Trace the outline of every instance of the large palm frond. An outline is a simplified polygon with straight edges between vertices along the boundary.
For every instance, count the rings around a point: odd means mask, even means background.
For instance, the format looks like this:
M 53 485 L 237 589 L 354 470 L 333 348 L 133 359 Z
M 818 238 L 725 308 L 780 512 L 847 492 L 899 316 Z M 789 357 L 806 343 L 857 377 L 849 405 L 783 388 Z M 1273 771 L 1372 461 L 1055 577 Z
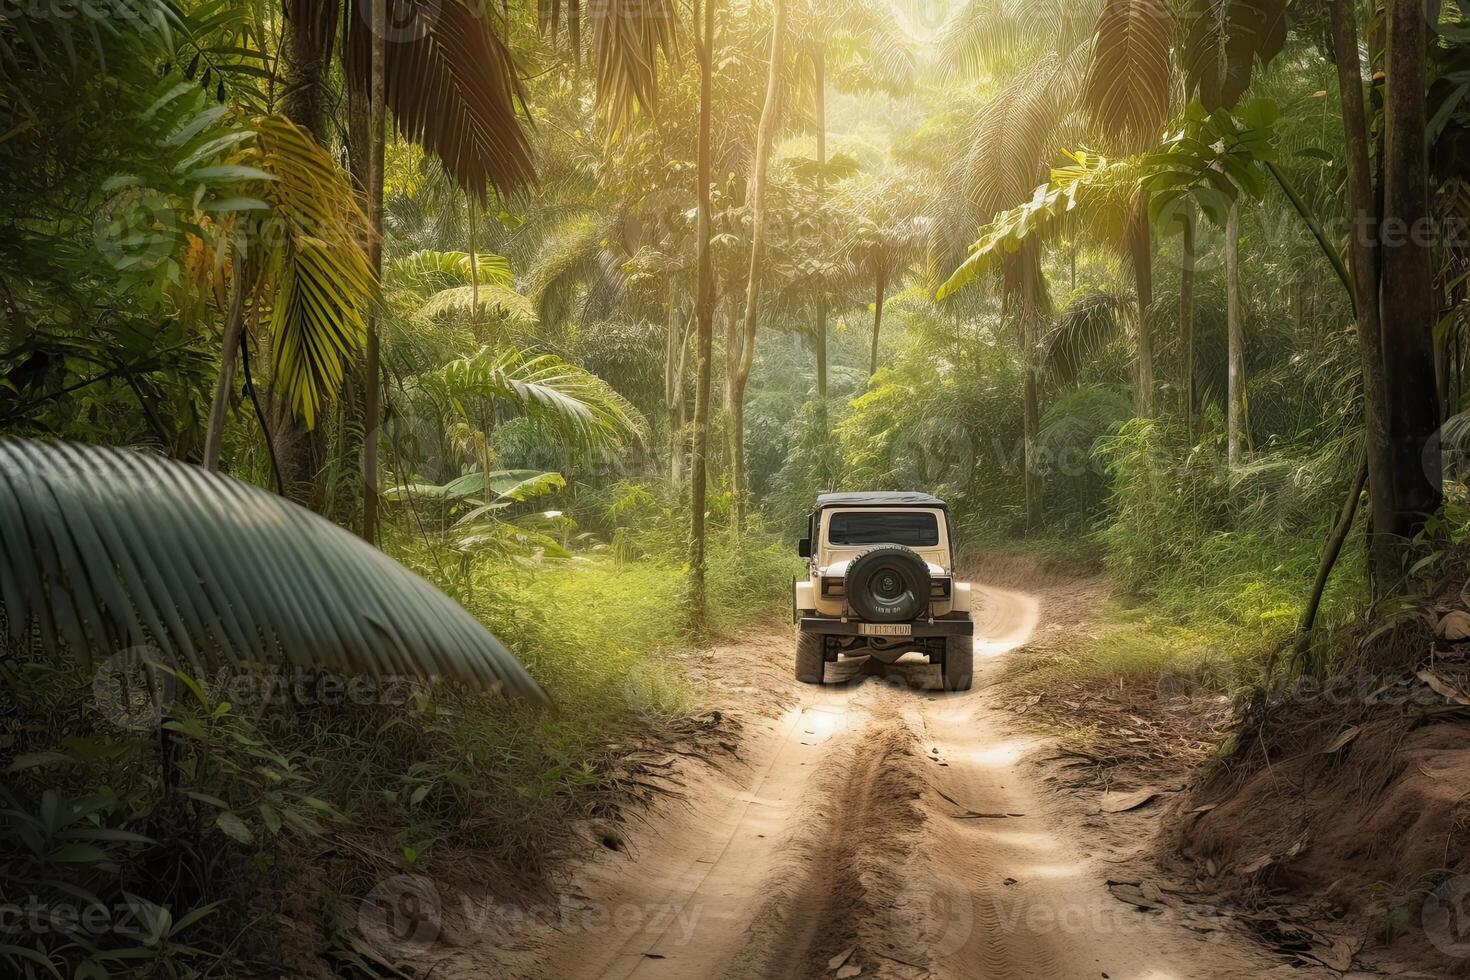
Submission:
M 479 284 L 491 284 L 509 288 L 513 278 L 509 261 L 504 256 L 493 253 L 480 252 L 471 257 L 470 253 L 455 251 L 419 250 L 393 262 L 389 270 L 390 280 L 399 286 L 441 288 L 469 284 L 477 275 Z
M 1079 207 L 1087 206 L 1094 212 L 1117 213 L 1119 201 L 1125 199 L 1135 191 L 1142 177 L 1141 162 L 1135 158 L 1114 161 L 1083 151 L 1068 154 L 1074 165 L 1053 169 L 1051 181 L 1034 188 L 1032 198 L 1019 206 L 1000 213 L 984 228 L 964 261 L 939 288 L 937 298 L 942 299 L 958 291 L 1020 251 L 1023 243 L 1034 236 L 1054 230 Z
M 373 236 L 348 177 L 309 133 L 281 116 L 264 116 L 255 120 L 259 165 L 274 178 L 264 184 L 264 193 L 273 208 L 264 266 L 273 289 L 269 316 L 275 384 L 310 428 L 323 404 L 341 389 L 345 362 L 361 347 L 366 335 L 366 315 L 380 290 L 365 247 Z
M 947 73 L 960 76 L 978 76 L 1002 65 L 1033 62 L 1038 53 L 1060 55 L 1078 45 L 1094 27 L 1102 0 L 1089 0 L 1085 3 L 1063 0 L 1039 6 L 1034 0 L 967 0 L 952 11 L 944 24 L 939 44 L 939 66 Z
M 572 314 L 580 287 L 585 290 L 586 303 L 593 306 L 600 305 L 606 313 L 614 306 L 623 288 L 622 263 L 611 254 L 605 242 L 609 234 L 608 219 L 592 215 L 578 214 L 559 222 L 542 242 L 527 274 L 528 283 L 526 291 L 535 304 L 538 319 L 548 327 L 560 327 Z
M 592 46 L 596 72 L 597 106 L 613 133 L 622 128 L 639 109 L 650 112 L 656 111 L 658 99 L 658 56 L 673 57 L 676 53 L 676 12 L 673 0 L 600 0 L 587 4 L 585 16 L 592 29 Z M 538 25 L 542 34 L 558 41 L 564 23 L 573 58 L 581 64 L 584 10 L 581 0 L 538 0 Z
M 481 283 L 478 288 L 469 285 L 448 287 L 438 291 L 426 300 L 420 310 L 421 315 L 435 317 L 460 315 L 473 316 L 477 313 L 489 312 L 501 317 L 515 327 L 526 330 L 534 328 L 539 323 L 535 305 L 530 299 L 508 287 L 493 283 Z
M 1099 126 L 1111 136 L 1133 140 L 1148 140 L 1158 135 L 1169 115 L 1172 76 L 1171 61 L 1173 22 L 1170 0 L 1107 0 L 1099 19 L 1084 96 L 1088 109 Z
M 538 354 L 510 348 L 497 350 L 488 348 L 476 354 L 452 362 L 419 378 L 419 383 L 439 390 L 453 400 L 477 397 L 508 406 L 582 449 L 614 448 L 647 438 L 647 426 L 639 412 L 604 380 L 552 354 Z
M 638 107 L 653 113 L 658 108 L 657 61 L 661 51 L 666 57 L 675 53 L 675 9 L 672 0 L 600 0 L 591 5 L 591 12 L 596 69 L 598 107 L 614 133 L 622 128 Z
M 1283 50 L 1287 37 L 1286 0 L 1188 0 L 1185 11 L 1186 61 L 1188 93 L 1197 95 L 1207 110 L 1233 107 L 1250 84 L 1256 58 L 1266 65 Z
M 504 646 L 451 599 L 362 540 L 308 510 L 256 487 L 194 467 L 126 450 L 0 439 L 0 598 L 11 644 L 24 649 L 37 642 L 51 656 L 72 655 L 85 663 L 136 647 L 150 647 L 198 677 L 227 666 L 264 663 L 349 671 L 376 677 L 439 675 L 544 701 L 545 695 Z
M 464 0 L 411 0 L 406 11 L 395 12 L 410 19 L 384 44 L 387 104 L 402 135 L 438 157 L 459 186 L 483 203 L 489 185 L 505 196 L 535 179 L 530 144 L 517 113 L 517 104 L 524 105 L 524 95 L 512 54 L 499 35 L 490 14 Z M 370 87 L 372 38 L 370 4 L 379 0 L 351 0 L 346 63 L 349 83 L 363 92 Z
M 1057 380 L 1065 385 L 1076 381 L 1083 366 L 1094 361 L 1101 350 L 1123 334 L 1123 326 L 1129 305 L 1123 297 L 1099 290 L 1094 290 L 1080 296 L 1061 312 L 1054 327 L 1041 339 L 1041 360 Z
M 836 15 L 834 36 L 847 51 L 846 64 L 839 65 L 833 81 L 839 90 L 850 92 L 881 92 L 897 96 L 911 89 L 917 74 L 917 60 L 913 42 L 899 23 L 889 5 L 868 0 L 847 0 L 835 5 L 829 16 Z

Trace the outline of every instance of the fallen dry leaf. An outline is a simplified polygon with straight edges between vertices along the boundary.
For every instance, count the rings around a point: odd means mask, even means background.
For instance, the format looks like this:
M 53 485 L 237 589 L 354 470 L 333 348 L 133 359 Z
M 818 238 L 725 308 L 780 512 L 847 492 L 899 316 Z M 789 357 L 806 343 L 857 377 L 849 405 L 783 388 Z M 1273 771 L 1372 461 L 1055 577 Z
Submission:
M 1106 885 L 1114 897 L 1125 903 L 1146 911 L 1156 910 L 1162 908 L 1162 904 L 1149 896 L 1138 883 L 1110 881 Z M 1153 893 L 1157 894 L 1156 888 Z
M 837 970 L 843 966 L 853 954 L 856 950 L 856 946 L 851 946 L 830 959 L 827 965 L 829 971 Z
M 1356 738 L 1361 732 L 1361 726 L 1351 726 L 1338 735 L 1330 745 L 1323 749 L 1321 754 L 1333 754 L 1339 751 Z
M 862 967 L 855 964 L 848 964 L 837 971 L 835 975 L 838 980 L 847 980 L 851 978 L 859 976 L 862 972 Z
M 1107 813 L 1117 813 L 1129 811 L 1136 809 L 1152 801 L 1160 795 L 1160 790 L 1152 786 L 1147 786 L 1131 792 L 1111 792 L 1103 794 L 1100 803 L 1100 812 Z
M 1316 944 L 1307 952 L 1300 955 L 1314 960 L 1331 969 L 1340 973 L 1348 971 L 1351 967 L 1357 948 L 1354 944 L 1346 940 L 1338 939 L 1328 944 Z
M 1453 642 L 1470 639 L 1470 614 L 1463 610 L 1452 610 L 1439 619 L 1436 628 L 1437 635 L 1444 640 Z
M 1416 672 L 1416 676 L 1438 694 L 1460 705 L 1470 705 L 1470 698 L 1457 688 L 1433 672 L 1427 669 L 1422 669 Z
M 1242 867 L 1239 870 L 1241 874 L 1249 875 L 1256 873 L 1277 862 L 1277 858 L 1271 855 L 1267 855 L 1257 859 Z

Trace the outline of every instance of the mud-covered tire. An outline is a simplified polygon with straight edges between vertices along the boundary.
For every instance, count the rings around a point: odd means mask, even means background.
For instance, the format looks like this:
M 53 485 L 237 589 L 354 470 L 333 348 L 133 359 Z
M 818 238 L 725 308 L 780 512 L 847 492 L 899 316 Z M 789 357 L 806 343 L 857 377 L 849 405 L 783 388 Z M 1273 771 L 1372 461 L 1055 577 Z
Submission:
M 974 642 L 973 636 L 947 636 L 943 667 L 943 686 L 946 691 L 965 691 L 970 689 L 972 685 Z
M 822 635 L 798 631 L 796 644 L 795 677 L 799 682 L 813 684 L 822 684 L 824 677 L 824 645 Z

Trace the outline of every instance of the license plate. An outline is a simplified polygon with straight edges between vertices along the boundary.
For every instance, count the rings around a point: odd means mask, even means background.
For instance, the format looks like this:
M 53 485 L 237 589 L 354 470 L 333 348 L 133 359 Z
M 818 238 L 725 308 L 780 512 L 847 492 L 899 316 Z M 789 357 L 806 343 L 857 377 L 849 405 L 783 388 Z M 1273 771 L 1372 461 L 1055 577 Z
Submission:
M 912 636 L 912 624 L 876 624 L 864 623 L 859 625 L 859 634 L 871 636 Z

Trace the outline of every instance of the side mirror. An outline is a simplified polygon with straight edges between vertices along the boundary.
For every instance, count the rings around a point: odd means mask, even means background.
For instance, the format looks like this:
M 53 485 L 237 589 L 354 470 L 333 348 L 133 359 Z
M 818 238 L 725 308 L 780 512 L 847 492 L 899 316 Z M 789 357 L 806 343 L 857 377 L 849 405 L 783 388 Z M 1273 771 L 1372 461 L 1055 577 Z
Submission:
M 805 559 L 812 558 L 812 542 L 810 538 L 802 538 L 798 544 L 798 556 Z

